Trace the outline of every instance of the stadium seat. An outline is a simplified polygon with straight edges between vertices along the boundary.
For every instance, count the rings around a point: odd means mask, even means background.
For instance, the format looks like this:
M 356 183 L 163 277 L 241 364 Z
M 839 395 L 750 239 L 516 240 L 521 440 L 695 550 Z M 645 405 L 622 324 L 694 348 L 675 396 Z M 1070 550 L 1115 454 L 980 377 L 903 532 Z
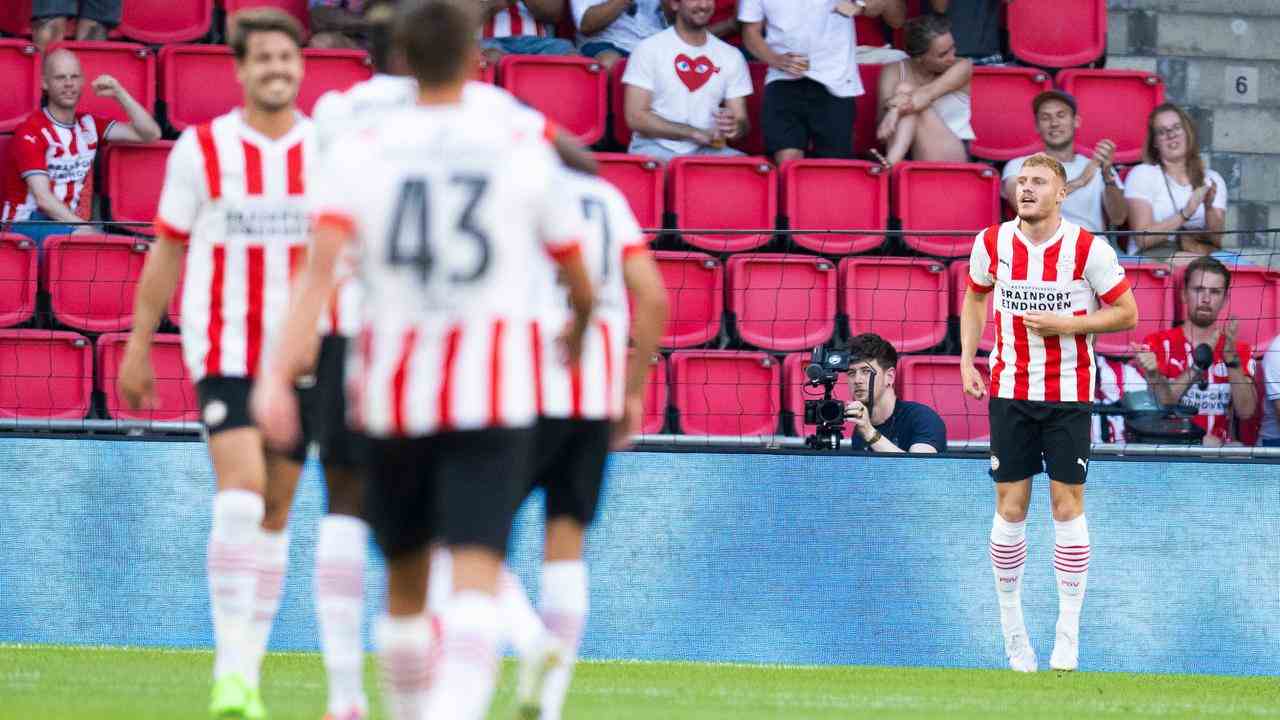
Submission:
M 74 332 L 0 329 L 0 419 L 84 419 L 90 407 L 93 375 L 92 345 L 88 339 Z
M 24 323 L 30 320 L 35 310 L 38 284 L 37 251 L 34 242 L 25 236 L 9 233 L 0 233 L 0 327 L 8 327 Z
M 127 330 L 131 325 L 134 295 L 137 281 L 146 258 L 148 243 L 140 239 L 114 235 L 66 235 L 49 237 L 45 243 L 41 279 L 49 295 L 52 314 L 59 323 L 78 330 L 97 333 Z
M 804 400 L 820 400 L 823 396 L 823 389 L 819 387 L 806 387 L 807 378 L 804 371 L 811 359 L 811 353 L 791 353 L 785 358 L 783 366 L 783 410 L 789 414 L 785 421 L 785 430 L 792 435 L 804 437 L 815 432 L 816 426 L 804 423 Z M 833 397 L 844 402 L 852 400 L 846 377 L 842 375 L 839 382 L 834 386 Z M 844 425 L 845 439 L 852 437 L 852 422 Z
M 475 73 L 472 78 L 477 81 L 489 84 L 496 84 L 497 72 L 497 65 L 490 62 L 482 56 L 477 64 Z
M 989 436 L 988 399 L 977 400 L 963 393 L 960 375 L 960 358 L 955 356 L 919 355 L 900 357 L 896 377 L 896 388 L 901 399 L 925 404 L 935 410 L 942 418 L 946 427 L 948 443 L 969 440 L 986 440 Z M 985 358 L 977 358 L 975 365 L 986 381 L 988 370 Z
M 601 139 L 605 132 L 608 107 L 608 75 L 600 63 L 589 58 L 565 56 L 533 56 L 509 55 L 502 58 L 499 75 L 502 86 L 518 98 L 540 111 L 580 139 L 584 144 L 591 145 Z
M 667 360 L 659 353 L 655 353 L 650 363 L 651 371 L 646 382 L 644 402 L 644 415 L 640 431 L 644 434 L 653 434 L 660 433 L 664 428 L 668 403 L 667 370 Z
M 41 83 L 39 73 L 39 62 L 35 46 L 27 40 L 0 39 L 0 76 L 6 89 L 0 93 L 0 132 L 10 132 L 39 106 L 41 95 Z
M 776 433 L 780 406 L 780 364 L 768 353 L 728 351 L 681 351 L 672 354 L 670 370 L 672 398 L 683 434 L 736 436 L 771 435 Z
M 934 163 L 905 161 L 895 165 L 892 170 L 895 215 L 901 220 L 903 232 L 916 230 L 929 231 L 954 230 L 958 235 L 934 236 L 905 235 L 906 245 L 922 254 L 943 257 L 965 257 L 969 255 L 977 232 L 1000 220 L 1000 176 L 991 166 L 979 163 Z
M 758 348 L 776 351 L 793 351 L 812 348 L 829 340 L 834 333 L 838 282 L 834 263 L 826 258 L 801 255 L 765 254 L 738 254 L 730 257 L 726 264 L 729 302 L 728 308 L 734 319 L 735 334 L 743 341 Z
M 5 11 L 0 11 L 0 33 L 27 38 L 31 37 L 31 27 L 30 23 L 32 12 L 32 0 L 7 0 Z
M 867 257 L 842 259 L 839 267 L 840 289 L 840 310 L 848 316 L 850 332 L 855 335 L 867 332 L 877 333 L 888 341 L 901 353 L 924 351 L 939 345 L 946 338 L 949 297 L 949 278 L 942 261 L 924 258 Z
M 614 153 L 597 153 L 595 156 L 599 164 L 599 174 L 618 188 L 627 199 L 637 220 L 643 229 L 659 229 L 663 226 L 664 202 L 664 167 L 656 160 L 643 156 Z
M 729 20 L 736 20 L 738 0 L 716 0 L 715 6 L 715 10 L 710 21 L 712 26 L 718 23 Z M 740 31 L 735 30 L 720 39 L 736 47 L 742 47 L 742 42 Z
M 883 68 L 881 64 L 869 64 L 859 63 L 857 67 L 864 90 L 864 94 L 854 97 L 855 113 L 853 146 L 856 157 L 870 158 L 870 149 L 880 146 L 876 136 L 878 121 L 878 91 L 880 74 Z
M 1032 101 L 1039 93 L 1052 89 L 1052 81 L 1047 72 L 1032 68 L 1003 67 L 974 67 L 972 79 L 972 124 L 976 137 L 969 150 L 973 156 L 987 160 L 1004 161 L 1038 152 L 1043 146 L 1032 111 Z
M 306 73 L 299 90 L 298 105 L 303 112 L 310 115 L 316 102 L 322 95 L 331 90 L 345 90 L 357 83 L 369 79 L 373 74 L 372 64 L 364 50 L 343 50 L 313 49 L 307 48 L 304 52 L 306 67 Z
M 8 177 L 7 173 L 9 165 L 8 158 L 8 147 L 13 138 L 12 134 L 0 133 L 0 178 Z
M 154 375 L 154 407 L 140 410 L 130 410 L 118 392 L 117 381 L 128 337 L 128 333 L 107 333 L 97 339 L 97 366 L 96 387 L 105 396 L 107 415 L 112 418 L 129 420 L 180 421 L 195 422 L 198 418 L 198 404 L 195 389 L 190 380 L 183 358 L 180 337 L 172 334 L 159 334 L 154 337 L 151 353 Z
M 92 91 L 91 84 L 99 75 L 108 74 L 116 78 L 132 97 L 150 113 L 154 113 L 156 97 L 156 76 L 155 59 L 151 52 L 143 45 L 131 43 L 103 41 L 75 41 L 56 44 L 53 48 L 65 48 L 75 53 L 81 63 L 85 86 L 77 111 L 85 112 L 123 122 L 128 122 L 128 116 L 114 99 L 99 96 Z
M 1107 4 L 1105 0 L 1056 0 L 1052 2 L 1009 3 L 1006 9 L 1010 51 L 1023 63 L 1042 67 L 1059 68 L 1087 65 L 1101 58 L 1106 50 L 1107 20 Z
M 709 234 L 681 232 L 683 241 L 696 248 L 718 252 L 738 252 L 756 249 L 770 241 L 777 214 L 777 173 L 771 164 L 759 157 L 716 157 L 686 156 L 672 159 L 668 166 L 668 209 L 676 216 L 676 227 L 702 230 L 769 229 L 761 233 Z
M 969 264 L 968 260 L 959 260 L 951 263 L 948 269 L 950 294 L 951 298 L 949 310 L 949 316 L 958 318 L 968 286 L 968 280 Z M 979 349 L 983 352 L 989 352 L 994 348 L 995 340 L 994 323 L 994 302 L 988 301 L 988 319 L 979 343 Z
M 1264 344 L 1280 333 L 1280 274 L 1265 267 L 1241 265 L 1229 267 L 1231 278 L 1228 299 L 1220 314 L 1221 320 L 1234 319 L 1238 321 L 1237 340 L 1247 343 L 1259 353 L 1266 348 Z M 1175 271 L 1175 321 L 1183 321 L 1186 316 L 1186 310 L 1183 306 L 1183 289 L 1185 277 L 1185 266 Z
M 760 62 L 748 62 L 748 68 L 751 78 L 753 93 L 746 98 L 747 110 L 747 116 L 750 122 L 749 132 L 743 138 L 731 143 L 733 147 L 749 155 L 761 156 L 767 154 L 763 132 L 763 103 L 765 83 L 765 79 L 768 68 L 767 64 Z
M 864 15 L 859 15 L 854 18 L 855 37 L 856 45 L 862 47 L 881 47 L 891 44 L 892 40 L 891 35 L 886 31 L 887 27 L 880 18 L 868 17 Z
M 668 294 L 669 316 L 660 344 L 664 348 L 688 348 L 706 344 L 719 335 L 724 304 L 724 271 L 719 261 L 709 255 L 693 252 L 655 252 L 654 256 Z
M 781 169 L 781 212 L 791 230 L 861 230 L 882 231 L 888 228 L 889 204 L 889 175 L 879 164 L 862 161 L 805 159 L 785 162 Z M 883 244 L 885 236 L 877 234 L 835 235 L 799 232 L 790 236 L 793 242 L 803 248 L 830 255 L 844 255 L 871 251 Z
M 1136 329 L 1125 332 L 1100 334 L 1095 337 L 1094 348 L 1097 354 L 1125 356 L 1132 354 L 1129 348 L 1130 342 L 1141 342 L 1148 334 L 1172 327 L 1174 315 L 1174 281 L 1169 267 L 1165 264 L 1125 260 L 1121 261 L 1137 302 L 1139 313 L 1139 322 Z
M 151 223 L 156 216 L 159 198 L 165 175 L 167 158 L 173 145 L 173 141 L 158 141 L 147 144 L 113 144 L 108 147 L 106 156 L 107 178 L 106 194 L 110 201 L 110 214 L 113 221 L 147 223 L 124 228 L 130 232 L 152 234 Z
M 309 32 L 309 0 L 222 0 L 228 17 L 240 10 L 259 7 L 270 7 L 283 10 L 298 20 L 301 24 L 304 30 Z
M 628 150 L 632 137 L 632 133 L 625 116 L 625 89 L 622 83 L 622 78 L 627 65 L 627 58 L 622 58 L 613 65 L 609 77 L 609 110 L 611 117 L 611 136 L 615 142 L 619 144 L 624 151 Z
M 1058 86 L 1075 97 L 1078 103 L 1080 116 L 1089 120 L 1083 122 L 1076 135 L 1076 151 L 1089 156 L 1098 141 L 1104 138 L 1110 139 L 1116 143 L 1114 162 L 1124 164 L 1141 162 L 1147 133 L 1147 117 L 1152 109 L 1164 102 L 1164 83 L 1158 75 L 1140 71 L 1072 69 L 1059 72 L 1056 79 Z
M 181 3 L 170 0 L 129 0 L 123 4 L 120 24 L 116 29 L 123 36 L 136 41 L 152 44 L 165 44 L 196 41 L 208 34 L 211 27 L 214 0 L 185 0 Z

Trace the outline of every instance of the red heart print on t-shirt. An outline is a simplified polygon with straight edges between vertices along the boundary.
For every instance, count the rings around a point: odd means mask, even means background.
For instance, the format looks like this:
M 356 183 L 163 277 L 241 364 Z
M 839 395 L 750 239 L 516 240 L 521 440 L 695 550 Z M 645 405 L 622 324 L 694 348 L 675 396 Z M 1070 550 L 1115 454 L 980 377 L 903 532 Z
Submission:
M 721 70 L 710 59 L 704 55 L 693 59 L 682 53 L 676 56 L 674 64 L 677 74 L 681 80 L 691 92 L 695 92 L 707 83 L 713 73 L 717 73 Z

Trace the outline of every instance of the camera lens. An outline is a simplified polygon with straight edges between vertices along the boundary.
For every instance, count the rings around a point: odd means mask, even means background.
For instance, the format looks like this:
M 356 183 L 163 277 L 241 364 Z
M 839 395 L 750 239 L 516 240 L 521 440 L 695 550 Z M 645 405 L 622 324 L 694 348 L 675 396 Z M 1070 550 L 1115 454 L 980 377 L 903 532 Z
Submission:
M 823 402 L 819 408 L 819 416 L 824 423 L 832 423 L 841 422 L 844 417 L 845 407 L 841 401 L 832 400 Z

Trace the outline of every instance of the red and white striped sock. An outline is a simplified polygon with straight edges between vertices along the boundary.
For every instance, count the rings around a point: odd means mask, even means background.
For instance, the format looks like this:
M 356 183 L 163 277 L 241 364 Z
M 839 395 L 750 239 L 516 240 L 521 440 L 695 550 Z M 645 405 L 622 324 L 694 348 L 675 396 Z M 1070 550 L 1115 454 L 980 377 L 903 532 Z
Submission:
M 318 621 L 329 690 L 329 711 L 337 718 L 353 709 L 367 707 L 362 680 L 363 651 L 361 640 L 361 625 L 363 614 L 363 587 L 369 529 L 364 521 L 351 516 L 329 514 L 320 521 L 313 583 Z
M 1080 616 L 1085 595 L 1090 555 L 1090 540 L 1085 514 L 1063 523 L 1055 521 L 1055 542 L 1054 565 L 1058 588 L 1059 608 L 1058 631 L 1067 633 L 1073 638 L 1078 638 Z
M 995 514 L 989 541 L 989 550 L 999 605 L 1002 629 L 1006 636 L 1012 631 L 1024 627 L 1021 599 L 1021 587 L 1027 552 L 1025 534 L 1025 521 L 1011 522 Z
M 542 696 L 542 720 L 559 720 L 571 681 L 573 668 L 583 632 L 588 611 L 588 582 L 585 562 L 579 561 L 550 561 L 544 565 L 540 591 L 541 595 L 542 617 L 548 631 L 560 641 L 567 653 L 565 661 L 552 669 L 547 675 Z
M 494 596 L 471 590 L 456 591 L 448 601 L 441 622 L 441 650 L 426 717 L 456 720 L 484 720 L 494 691 L 498 666 L 498 646 L 501 630 L 498 606 Z
M 288 552 L 289 538 L 287 530 L 276 532 L 260 529 L 257 546 L 257 578 L 254 610 L 249 635 L 249 657 L 247 661 L 246 679 L 251 687 L 258 687 L 262 661 L 266 652 L 271 629 L 283 595 L 284 583 L 288 562 Z
M 403 616 L 384 616 L 380 618 L 376 630 L 377 642 L 387 708 L 391 720 L 422 720 L 432 685 L 431 648 L 432 633 L 431 624 L 424 614 Z
M 229 673 L 245 673 L 248 655 L 247 640 L 254 607 L 257 580 L 256 553 L 259 528 L 264 512 L 264 502 L 261 495 L 247 490 L 225 490 L 216 494 L 213 503 L 212 524 L 207 551 L 207 569 L 216 647 L 214 677 L 219 678 Z

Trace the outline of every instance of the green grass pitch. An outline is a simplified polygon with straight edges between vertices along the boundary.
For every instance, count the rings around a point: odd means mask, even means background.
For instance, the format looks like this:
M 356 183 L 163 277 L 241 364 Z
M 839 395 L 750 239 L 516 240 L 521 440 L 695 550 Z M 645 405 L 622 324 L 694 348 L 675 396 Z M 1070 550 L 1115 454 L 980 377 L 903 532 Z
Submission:
M 578 667 L 564 720 L 813 720 L 857 718 L 945 718 L 949 719 L 1032 718 L 1280 718 L 1280 678 L 1092 673 L 1018 675 L 1008 671 L 864 667 L 790 667 L 677 663 L 585 662 Z M 0 645 L 0 720 L 165 720 L 204 717 L 212 653 L 197 651 Z M 264 668 L 264 695 L 272 720 L 320 720 L 324 712 L 324 675 L 318 654 L 272 653 Z M 512 718 L 513 663 L 507 662 L 491 718 Z M 367 666 L 368 686 L 375 687 L 372 661 Z

